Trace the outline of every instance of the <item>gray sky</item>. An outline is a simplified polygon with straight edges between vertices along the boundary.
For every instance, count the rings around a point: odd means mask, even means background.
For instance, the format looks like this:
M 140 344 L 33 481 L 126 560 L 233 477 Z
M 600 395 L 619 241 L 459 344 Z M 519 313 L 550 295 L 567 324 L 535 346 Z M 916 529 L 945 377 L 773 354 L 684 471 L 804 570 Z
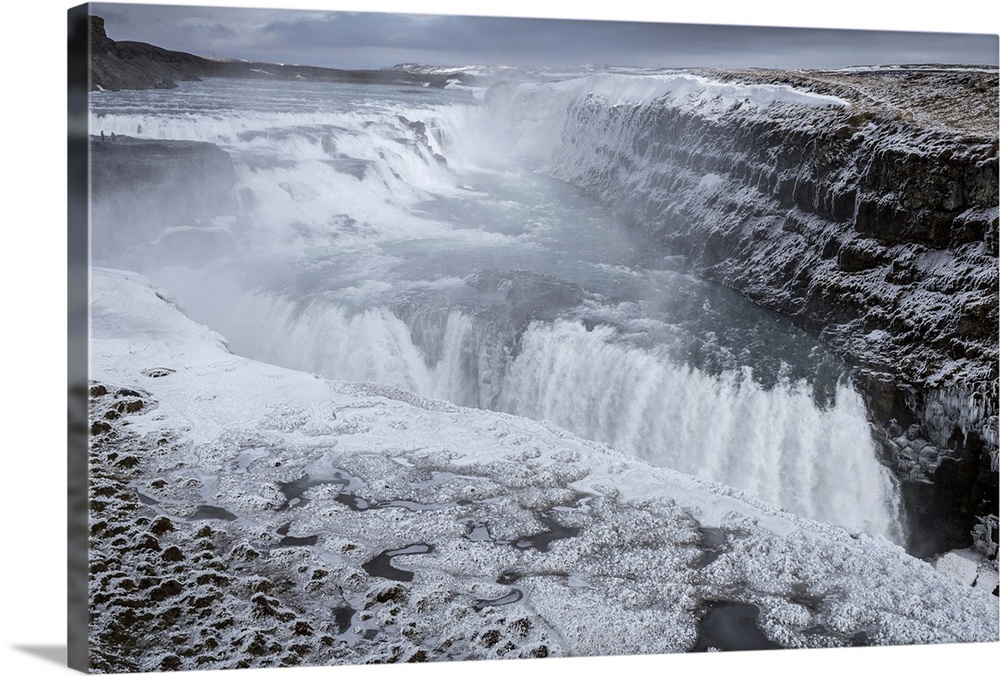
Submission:
M 997 65 L 997 35 L 859 30 L 746 27 L 681 24 L 348 12 L 305 10 L 91 3 L 91 12 L 105 17 L 108 36 L 116 40 L 136 40 L 200 55 L 345 68 L 377 68 L 405 62 L 445 65 L 485 64 L 542 65 L 594 64 L 627 66 L 794 67 L 839 67 L 853 65 L 897 63 L 957 63 Z M 337 8 L 337 0 L 330 0 L 325 6 Z M 988 20 L 981 30 L 991 32 Z

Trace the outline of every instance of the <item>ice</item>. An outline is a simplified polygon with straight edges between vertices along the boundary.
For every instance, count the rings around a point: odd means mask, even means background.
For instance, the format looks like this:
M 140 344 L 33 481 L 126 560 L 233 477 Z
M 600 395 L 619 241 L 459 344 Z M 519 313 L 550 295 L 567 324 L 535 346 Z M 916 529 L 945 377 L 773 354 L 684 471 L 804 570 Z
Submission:
M 948 552 L 937 559 L 934 565 L 938 571 L 967 585 L 972 587 L 976 580 L 978 569 L 977 561 L 974 558 L 963 556 L 961 552 Z
M 991 594 L 998 588 L 998 574 L 995 560 L 990 560 L 981 553 L 970 549 L 948 551 L 934 561 L 934 568 L 941 573 L 986 594 Z

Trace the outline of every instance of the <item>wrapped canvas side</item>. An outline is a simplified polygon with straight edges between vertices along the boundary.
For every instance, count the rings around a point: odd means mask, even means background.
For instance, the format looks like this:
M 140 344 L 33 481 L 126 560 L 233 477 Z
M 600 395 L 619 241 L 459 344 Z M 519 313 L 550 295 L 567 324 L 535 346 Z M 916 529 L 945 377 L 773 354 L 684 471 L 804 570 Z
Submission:
M 88 330 L 87 285 L 89 206 L 88 183 L 88 141 L 87 126 L 89 46 L 88 31 L 88 5 L 81 5 L 68 10 L 67 88 L 68 110 L 68 200 L 67 305 L 68 349 L 68 427 L 67 441 L 68 463 L 68 603 L 67 623 L 68 666 L 85 672 L 88 666 L 87 515 L 87 404 Z

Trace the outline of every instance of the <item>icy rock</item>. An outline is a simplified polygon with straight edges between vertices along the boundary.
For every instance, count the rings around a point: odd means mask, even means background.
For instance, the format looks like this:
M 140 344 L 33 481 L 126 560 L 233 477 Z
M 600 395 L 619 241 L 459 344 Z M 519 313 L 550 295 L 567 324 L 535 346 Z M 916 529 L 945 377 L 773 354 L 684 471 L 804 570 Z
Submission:
M 990 559 L 996 560 L 998 549 L 998 534 L 1000 534 L 1000 528 L 997 515 L 992 514 L 977 518 L 979 522 L 972 528 L 973 546 L 975 550 Z
M 979 574 L 975 582 L 974 587 L 978 589 L 982 589 L 988 593 L 994 593 L 1000 583 L 1000 577 L 995 569 L 980 566 Z
M 919 454 L 920 462 L 934 462 L 937 460 L 939 453 L 937 448 L 931 445 L 927 445 L 920 449 Z
M 976 580 L 978 573 L 978 563 L 961 550 L 946 553 L 935 561 L 934 565 L 935 569 L 942 573 L 967 585 L 972 586 Z

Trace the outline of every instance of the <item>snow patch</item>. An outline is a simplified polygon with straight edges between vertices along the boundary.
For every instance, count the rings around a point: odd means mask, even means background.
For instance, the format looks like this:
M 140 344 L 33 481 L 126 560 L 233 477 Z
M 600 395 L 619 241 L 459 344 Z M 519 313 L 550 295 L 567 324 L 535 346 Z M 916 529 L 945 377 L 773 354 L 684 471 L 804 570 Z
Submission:
M 702 177 L 697 186 L 701 189 L 707 189 L 709 190 L 714 189 L 724 182 L 724 178 L 720 174 L 711 173 Z
M 971 552 L 967 550 L 958 550 L 944 554 L 934 562 L 934 567 L 938 571 L 969 586 L 974 584 L 978 575 L 978 564 Z

